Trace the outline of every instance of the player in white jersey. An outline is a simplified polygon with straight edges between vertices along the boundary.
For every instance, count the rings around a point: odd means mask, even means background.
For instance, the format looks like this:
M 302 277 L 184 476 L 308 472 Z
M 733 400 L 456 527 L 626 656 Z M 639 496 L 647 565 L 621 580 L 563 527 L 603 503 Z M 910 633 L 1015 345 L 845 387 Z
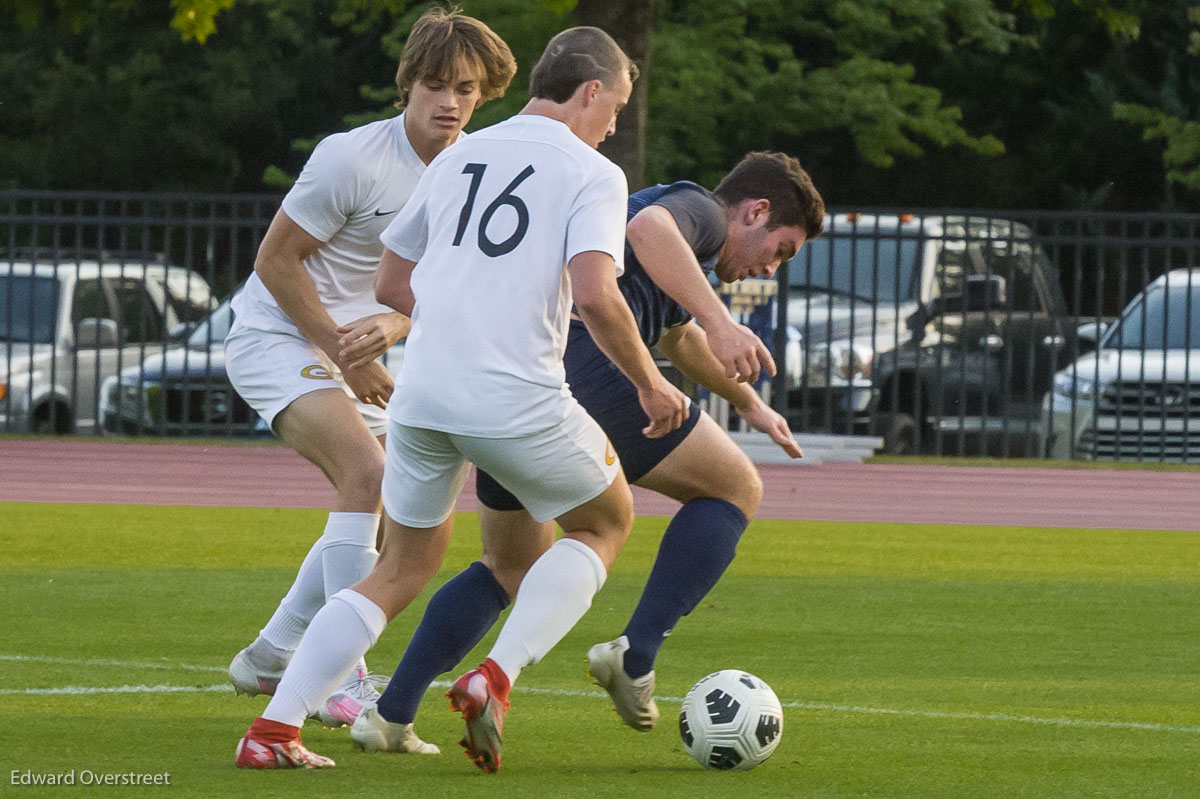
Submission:
M 387 417 L 384 409 L 393 389 L 393 378 L 379 357 L 409 332 L 409 319 L 374 300 L 374 279 L 382 249 L 378 236 L 406 203 L 431 159 L 460 137 L 476 106 L 503 94 L 517 68 L 507 45 L 482 22 L 455 12 L 432 9 L 414 23 L 396 74 L 401 115 L 328 137 L 318 145 L 264 237 L 252 275 L 233 303 L 235 320 L 226 342 L 226 366 L 235 388 L 285 442 L 323 471 L 338 492 L 323 533 L 307 554 L 294 583 L 257 639 L 234 658 L 228 673 L 237 693 L 272 694 L 308 623 L 328 597 L 365 577 L 375 562 Z M 377 696 L 361 662 L 351 677 L 314 712 L 329 726 L 352 723 L 365 701 Z
M 501 730 L 510 687 L 523 667 L 538 661 L 585 613 L 632 526 L 632 496 L 610 445 L 597 424 L 577 404 L 565 385 L 562 361 L 572 304 L 598 344 L 636 386 L 651 437 L 678 428 L 688 412 L 688 400 L 659 373 L 616 283 L 623 262 L 626 183 L 622 172 L 592 149 L 615 130 L 615 116 L 628 99 L 637 70 L 611 38 L 596 28 L 573 28 L 553 38 L 532 73 L 530 102 L 518 116 L 482 131 L 440 156 L 423 177 L 409 203 L 387 230 L 376 292 L 381 301 L 414 318 L 396 395 L 389 407 L 383 548 L 375 568 L 364 581 L 335 595 L 315 617 L 266 710 L 239 743 L 237 764 L 247 767 L 330 767 L 333 762 L 305 750 L 298 739 L 301 722 L 435 574 L 451 532 L 453 504 L 473 460 L 518 496 L 536 520 L 556 519 L 565 535 L 530 567 L 508 620 L 485 664 L 457 680 L 449 695 L 468 723 L 464 744 L 475 763 L 487 772 L 499 767 Z M 280 760 L 278 746 L 301 757 Z

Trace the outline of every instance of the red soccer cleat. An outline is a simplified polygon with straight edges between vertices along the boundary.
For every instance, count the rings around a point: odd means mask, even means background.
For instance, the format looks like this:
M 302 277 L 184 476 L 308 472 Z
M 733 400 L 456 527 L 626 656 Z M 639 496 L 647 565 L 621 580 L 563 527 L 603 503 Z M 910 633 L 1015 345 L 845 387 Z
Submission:
M 332 759 L 315 754 L 302 745 L 298 728 L 267 720 L 259 717 L 239 742 L 236 752 L 236 766 L 240 768 L 257 769 L 322 769 L 335 767 L 335 763 Z
M 450 689 L 447 694 L 452 709 L 461 713 L 466 725 L 465 737 L 459 742 L 466 750 L 466 754 L 476 766 L 486 773 L 497 772 L 501 762 L 503 721 L 510 704 L 507 698 L 510 683 L 504 673 L 492 660 L 488 659 L 479 667 L 461 676 Z

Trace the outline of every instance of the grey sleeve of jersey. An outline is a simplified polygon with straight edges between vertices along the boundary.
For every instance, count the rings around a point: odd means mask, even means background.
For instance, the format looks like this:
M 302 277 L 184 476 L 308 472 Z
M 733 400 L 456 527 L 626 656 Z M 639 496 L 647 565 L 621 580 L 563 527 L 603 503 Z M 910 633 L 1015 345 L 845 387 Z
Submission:
M 701 191 L 690 189 L 682 189 L 665 194 L 652 203 L 666 209 L 671 214 L 685 239 L 700 261 L 714 257 L 725 242 L 728 224 L 723 207 L 711 196 Z

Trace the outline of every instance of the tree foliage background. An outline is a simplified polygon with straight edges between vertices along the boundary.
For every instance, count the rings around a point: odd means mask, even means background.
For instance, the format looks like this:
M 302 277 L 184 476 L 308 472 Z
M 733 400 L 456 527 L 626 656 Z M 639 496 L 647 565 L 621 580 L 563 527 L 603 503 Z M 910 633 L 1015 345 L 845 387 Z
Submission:
M 799 156 L 833 205 L 1200 211 L 1200 6 L 1190 0 L 657 0 L 653 1 L 612 0 L 631 25 L 649 24 L 644 128 L 636 143 L 645 156 L 632 172 L 648 183 L 689 177 L 711 186 L 746 150 L 781 149 Z M 148 0 L 0 0 L 0 187 L 121 190 L 264 191 L 285 186 L 320 136 L 390 113 L 395 65 L 409 27 L 428 4 L 394 0 L 173 0 L 169 6 Z M 595 13 L 598 4 L 571 0 L 461 0 L 462 8 L 488 22 L 512 47 L 522 69 L 507 96 L 479 110 L 473 129 L 518 111 L 527 98 L 528 71 L 550 35 Z M 626 141 L 614 158 L 635 160 L 635 147 Z

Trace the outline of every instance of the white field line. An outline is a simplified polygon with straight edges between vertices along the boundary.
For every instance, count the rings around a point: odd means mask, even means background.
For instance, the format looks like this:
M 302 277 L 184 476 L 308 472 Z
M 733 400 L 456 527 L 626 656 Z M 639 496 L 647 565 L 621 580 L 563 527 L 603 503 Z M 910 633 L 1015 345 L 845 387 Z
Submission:
M 204 666 L 188 664 L 172 663 L 167 661 L 155 662 L 143 662 L 88 658 L 80 659 L 46 656 L 11 654 L 0 654 L 0 662 L 16 662 L 39 663 L 62 665 L 76 665 L 98 667 L 114 667 L 136 669 L 152 669 L 215 672 L 225 672 L 227 667 L 219 666 Z
M 63 686 L 46 688 L 0 689 L 0 695 L 47 696 L 68 695 L 72 696 L 110 694 L 151 694 L 217 692 L 228 692 L 232 690 L 228 684 L 203 686 L 171 685 L 146 685 L 143 684 L 101 687 L 79 686 Z
M 1172 732 L 1200 735 L 1200 726 L 1172 725 L 1145 722 L 1113 721 L 1029 716 L 994 713 L 888 708 L 813 702 L 781 701 L 782 707 L 808 711 L 970 721 L 981 721 L 1095 729 L 1136 730 L 1159 732 Z M 16 689 L 0 688 L 0 695 L 46 696 L 61 695 L 204 693 L 228 692 L 232 688 L 226 683 L 210 685 L 127 685 L 106 687 L 72 686 Z M 0 661 L 142 668 L 151 668 L 225 672 L 225 667 L 201 666 L 182 664 L 132 662 L 109 660 L 56 658 L 52 657 L 0 654 Z M 603 698 L 604 694 L 598 690 L 587 691 L 516 686 L 513 692 L 526 694 L 580 698 Z M 682 697 L 656 696 L 656 701 L 681 705 Z M 439 680 L 431 685 L 435 688 L 448 688 L 452 682 Z

